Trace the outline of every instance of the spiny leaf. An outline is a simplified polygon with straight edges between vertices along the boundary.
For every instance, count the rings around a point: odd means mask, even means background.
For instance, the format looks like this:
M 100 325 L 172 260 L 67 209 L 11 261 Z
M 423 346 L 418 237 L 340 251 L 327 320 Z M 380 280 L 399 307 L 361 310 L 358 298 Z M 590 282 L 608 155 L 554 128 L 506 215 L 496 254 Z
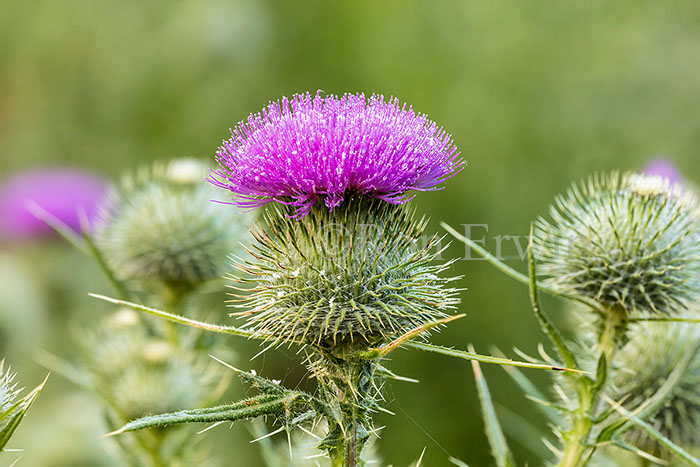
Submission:
M 154 315 L 176 323 L 208 331 L 224 334 L 234 335 L 243 337 L 263 339 L 267 337 L 256 332 L 229 326 L 213 324 L 195 320 L 179 315 L 174 314 L 164 311 L 130 302 L 109 297 L 103 295 L 90 293 L 89 296 L 120 305 L 128 307 Z
M 0 422 L 2 422 L 2 429 L 0 429 L 0 451 L 2 451 L 17 428 L 28 410 L 34 402 L 45 385 L 49 375 L 47 375 L 43 382 L 19 401 L 0 414 Z
M 285 394 L 265 394 L 253 397 L 231 404 L 210 408 L 187 410 L 145 417 L 129 422 L 118 430 L 107 434 L 105 437 L 146 428 L 161 427 L 177 424 L 194 422 L 199 423 L 207 423 L 225 421 L 234 421 L 253 418 L 263 415 L 275 415 L 286 418 L 296 404 L 309 404 L 309 397 L 301 392 L 289 391 Z
M 638 317 L 634 318 L 630 318 L 629 321 L 632 322 L 674 322 L 693 323 L 695 324 L 700 323 L 700 318 L 682 317 Z
M 528 277 L 508 266 L 498 259 L 485 249 L 472 240 L 462 235 L 443 221 L 439 224 L 458 240 L 464 243 L 490 263 L 493 266 L 510 277 L 528 286 L 530 282 Z M 596 302 L 583 297 L 574 296 L 557 291 L 542 284 L 537 284 L 538 289 L 553 295 L 580 302 L 599 311 L 604 311 L 600 305 Z
M 427 351 L 458 358 L 486 363 L 490 363 L 502 365 L 556 371 L 565 371 L 583 373 L 587 373 L 579 370 L 544 364 L 523 362 L 509 359 L 483 355 L 450 348 L 443 347 L 427 343 L 413 342 L 408 342 L 403 345 L 406 347 Z
M 211 355 L 208 356 L 237 373 L 242 379 L 245 382 L 265 393 L 270 393 L 279 394 L 287 392 L 288 390 L 281 386 L 280 382 L 262 377 L 258 375 L 253 371 L 249 372 L 236 368 Z
M 566 345 L 564 340 L 556 328 L 542 310 L 538 296 L 538 288 L 535 261 L 533 251 L 532 235 L 533 227 L 531 224 L 530 238 L 527 251 L 528 261 L 530 299 L 533 310 L 543 330 L 551 340 L 560 356 L 568 367 L 578 367 L 577 363 L 571 351 Z
M 491 447 L 492 454 L 496 461 L 497 467 L 507 467 L 514 466 L 515 462 L 506 441 L 496 414 L 487 384 L 481 370 L 478 362 L 472 360 L 472 367 L 475 377 L 485 426 L 485 430 Z M 470 352 L 474 348 L 470 346 Z

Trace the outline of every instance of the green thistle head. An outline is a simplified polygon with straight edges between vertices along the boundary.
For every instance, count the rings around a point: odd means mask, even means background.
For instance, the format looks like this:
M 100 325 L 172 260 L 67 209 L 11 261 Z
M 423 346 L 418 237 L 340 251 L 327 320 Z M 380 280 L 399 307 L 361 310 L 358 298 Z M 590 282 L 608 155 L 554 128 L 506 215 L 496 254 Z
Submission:
M 622 176 L 614 173 L 590 178 L 587 182 L 573 185 L 565 195 L 558 197 L 550 210 L 551 220 L 539 219 L 536 224 L 534 236 L 534 250 L 549 286 L 564 293 L 595 300 L 607 309 L 619 310 L 627 314 L 634 311 L 645 313 L 669 313 L 683 308 L 697 298 L 700 287 L 700 235 L 698 227 L 698 212 L 695 200 L 677 186 L 672 186 L 662 177 L 628 174 Z
M 120 309 L 98 328 L 82 337 L 82 346 L 86 370 L 95 389 L 119 419 L 121 423 L 150 414 L 168 412 L 197 407 L 211 399 L 214 389 L 225 373 L 220 366 L 208 361 L 201 363 L 186 348 L 150 335 L 132 310 Z
M 237 300 L 250 316 L 248 326 L 274 341 L 304 343 L 337 354 L 379 343 L 396 337 L 415 327 L 444 317 L 458 302 L 455 289 L 445 286 L 454 279 L 439 276 L 451 263 L 437 264 L 439 239 L 434 236 L 421 245 L 426 220 L 415 221 L 412 209 L 364 197 L 350 199 L 329 212 L 325 206 L 313 206 L 308 215 L 298 219 L 292 219 L 293 208 L 272 208 L 264 217 L 266 229 L 259 227 L 252 232 L 256 240 L 251 251 L 254 260 L 241 264 L 241 269 L 251 277 L 244 281 L 255 286 Z
M 157 280 L 170 286 L 187 289 L 203 282 L 221 277 L 228 266 L 227 256 L 239 243 L 247 239 L 247 226 L 251 219 L 251 215 L 241 215 L 210 201 L 219 196 L 218 190 L 203 180 L 209 170 L 197 160 L 184 159 L 174 161 L 167 165 L 158 165 L 125 178 L 121 184 L 113 193 L 103 210 L 97 232 L 97 240 L 111 266 L 122 279 Z
M 648 322 L 635 325 L 629 332 L 630 340 L 620 351 L 617 358 L 611 397 L 616 400 L 624 400 L 624 405 L 631 411 L 648 401 L 671 377 L 675 369 L 684 370 L 676 381 L 665 403 L 648 422 L 656 428 L 675 443 L 688 450 L 700 449 L 700 395 L 698 389 L 700 382 L 700 326 L 683 323 L 671 323 Z M 628 441 L 645 450 L 661 456 L 670 454 L 643 431 L 635 429 L 627 433 Z

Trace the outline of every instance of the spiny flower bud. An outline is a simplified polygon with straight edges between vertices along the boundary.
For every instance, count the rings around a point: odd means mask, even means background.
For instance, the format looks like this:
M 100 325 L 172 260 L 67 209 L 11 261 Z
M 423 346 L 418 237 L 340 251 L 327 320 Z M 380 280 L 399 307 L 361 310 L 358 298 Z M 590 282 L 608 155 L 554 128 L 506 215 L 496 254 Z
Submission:
M 606 308 L 624 312 L 667 313 L 683 308 L 697 298 L 700 287 L 700 239 L 697 204 L 690 195 L 660 176 L 629 174 L 622 176 L 615 174 L 591 177 L 587 182 L 573 185 L 565 196 L 559 196 L 550 210 L 551 221 L 541 218 L 537 221 L 534 234 L 534 250 L 547 284 L 555 290 L 596 301 Z
M 166 166 L 158 165 L 125 178 L 120 187 L 112 193 L 111 198 L 103 210 L 97 238 L 111 266 L 122 279 L 159 280 L 171 286 L 191 287 L 205 281 L 221 277 L 227 265 L 226 257 L 247 235 L 246 228 L 251 215 L 239 215 L 210 201 L 218 196 L 217 190 L 203 180 L 209 170 L 197 160 L 184 159 L 174 161 Z
M 198 362 L 191 353 L 158 337 L 150 336 L 142 325 L 128 325 L 122 322 L 123 310 L 107 320 L 96 330 L 81 337 L 86 370 L 99 393 L 110 405 L 112 410 L 126 421 L 150 414 L 197 407 L 209 399 L 216 384 L 223 377 L 224 371 L 212 362 Z
M 688 365 L 672 389 L 665 403 L 648 422 L 675 443 L 688 450 L 700 448 L 700 396 L 697 391 L 700 384 L 700 352 L 697 348 L 700 338 L 700 326 L 684 323 L 671 323 L 648 322 L 635 325 L 629 332 L 630 340 L 619 352 L 616 359 L 616 370 L 613 379 L 612 398 L 616 400 L 624 400 L 624 405 L 631 411 L 647 402 L 668 380 L 670 376 L 687 356 L 688 352 L 695 350 Z M 627 433 L 627 441 L 656 455 L 668 456 L 668 452 L 642 430 L 635 429 Z
M 375 344 L 398 336 L 415 327 L 441 318 L 458 303 L 455 289 L 446 286 L 452 279 L 438 276 L 450 263 L 435 263 L 439 253 L 437 236 L 421 244 L 426 221 L 415 221 L 412 209 L 365 197 L 349 199 L 330 212 L 322 205 L 314 205 L 307 215 L 298 220 L 289 218 L 294 212 L 292 207 L 274 208 L 264 216 L 267 230 L 259 227 L 252 232 L 256 240 L 251 253 L 255 260 L 241 265 L 241 269 L 252 277 L 246 281 L 255 285 L 248 293 L 240 296 L 241 307 L 249 310 L 250 318 L 247 325 L 270 339 L 281 342 L 296 341 L 338 353 Z

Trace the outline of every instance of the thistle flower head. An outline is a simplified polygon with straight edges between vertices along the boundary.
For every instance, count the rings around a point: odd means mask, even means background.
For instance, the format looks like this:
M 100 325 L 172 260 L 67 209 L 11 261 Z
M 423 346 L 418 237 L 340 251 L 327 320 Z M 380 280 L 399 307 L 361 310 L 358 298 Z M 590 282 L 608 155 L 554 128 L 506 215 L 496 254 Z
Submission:
M 438 185 L 461 170 L 463 162 L 447 133 L 424 115 L 415 113 L 411 107 L 401 106 L 396 98 L 385 100 L 383 96 L 374 95 L 367 100 L 363 94 L 346 94 L 341 97 L 331 95 L 323 97 L 320 91 L 312 98 L 308 93 L 271 103 L 261 113 L 253 114 L 231 131 L 232 137 L 222 145 L 216 156 L 221 168 L 209 180 L 214 184 L 232 191 L 236 197 L 233 204 L 246 208 L 256 208 L 273 200 L 294 206 L 296 218 L 306 215 L 317 201 L 322 200 L 330 210 L 338 206 L 350 195 L 365 195 L 396 204 L 407 201 L 406 191 L 411 190 L 425 191 L 437 189 Z
M 697 347 L 700 340 L 700 327 L 683 323 L 670 323 L 649 322 L 636 324 L 629 332 L 630 340 L 619 352 L 616 359 L 616 371 L 613 378 L 612 398 L 616 400 L 625 400 L 624 404 L 630 411 L 644 404 L 671 378 L 673 373 L 682 365 L 680 377 L 676 380 L 665 402 L 648 422 L 675 443 L 686 449 L 692 450 L 700 447 L 700 399 L 697 392 L 700 381 L 700 351 Z M 627 434 L 628 441 L 641 448 L 656 455 L 669 454 L 642 430 L 634 429 Z
M 218 195 L 216 188 L 203 181 L 208 169 L 196 160 L 184 159 L 174 161 L 167 165 L 158 165 L 125 178 L 104 207 L 97 233 L 97 240 L 111 266 L 122 279 L 159 280 L 170 285 L 189 287 L 205 281 L 221 277 L 228 263 L 226 257 L 239 243 L 247 238 L 247 226 L 251 216 L 240 216 L 209 201 Z
M 696 299 L 700 284 L 700 236 L 696 202 L 689 194 L 662 177 L 631 174 L 623 175 L 596 176 L 585 182 L 571 187 L 566 195 L 558 197 L 550 210 L 551 220 L 538 219 L 534 234 L 534 250 L 549 286 L 562 292 L 594 300 L 606 308 L 620 310 L 625 313 L 669 313 L 683 308 Z
M 265 215 L 266 229 L 256 228 L 253 233 L 256 240 L 251 253 L 255 260 L 241 265 L 241 269 L 250 275 L 248 282 L 256 285 L 248 292 L 240 296 L 239 305 L 248 310 L 249 321 L 247 325 L 270 339 L 281 342 L 292 341 L 341 352 L 347 348 L 365 347 L 400 335 L 418 326 L 441 318 L 458 303 L 455 290 L 446 286 L 452 279 L 439 276 L 449 264 L 436 264 L 439 240 L 434 237 L 421 244 L 425 221 L 415 221 L 410 209 L 363 197 L 350 199 L 330 212 L 323 206 L 313 206 L 308 215 L 299 220 L 290 218 L 291 207 L 272 210 Z

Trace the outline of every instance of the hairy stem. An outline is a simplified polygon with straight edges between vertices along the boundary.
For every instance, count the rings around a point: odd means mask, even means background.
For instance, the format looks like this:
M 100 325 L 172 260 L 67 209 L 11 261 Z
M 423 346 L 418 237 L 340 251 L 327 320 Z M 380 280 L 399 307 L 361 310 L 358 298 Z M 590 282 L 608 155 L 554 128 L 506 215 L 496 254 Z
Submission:
M 578 399 L 578 407 L 571 413 L 572 423 L 571 429 L 563 434 L 564 449 L 560 460 L 557 465 L 561 467 L 573 467 L 584 465 L 592 455 L 596 447 L 590 443 L 591 434 L 595 426 L 594 420 L 599 410 L 601 393 L 605 386 L 609 372 L 616 352 L 620 345 L 625 333 L 627 322 L 626 315 L 620 310 L 611 309 L 606 313 L 600 314 L 599 336 L 597 345 L 598 369 L 594 379 L 577 375 L 574 383 Z

